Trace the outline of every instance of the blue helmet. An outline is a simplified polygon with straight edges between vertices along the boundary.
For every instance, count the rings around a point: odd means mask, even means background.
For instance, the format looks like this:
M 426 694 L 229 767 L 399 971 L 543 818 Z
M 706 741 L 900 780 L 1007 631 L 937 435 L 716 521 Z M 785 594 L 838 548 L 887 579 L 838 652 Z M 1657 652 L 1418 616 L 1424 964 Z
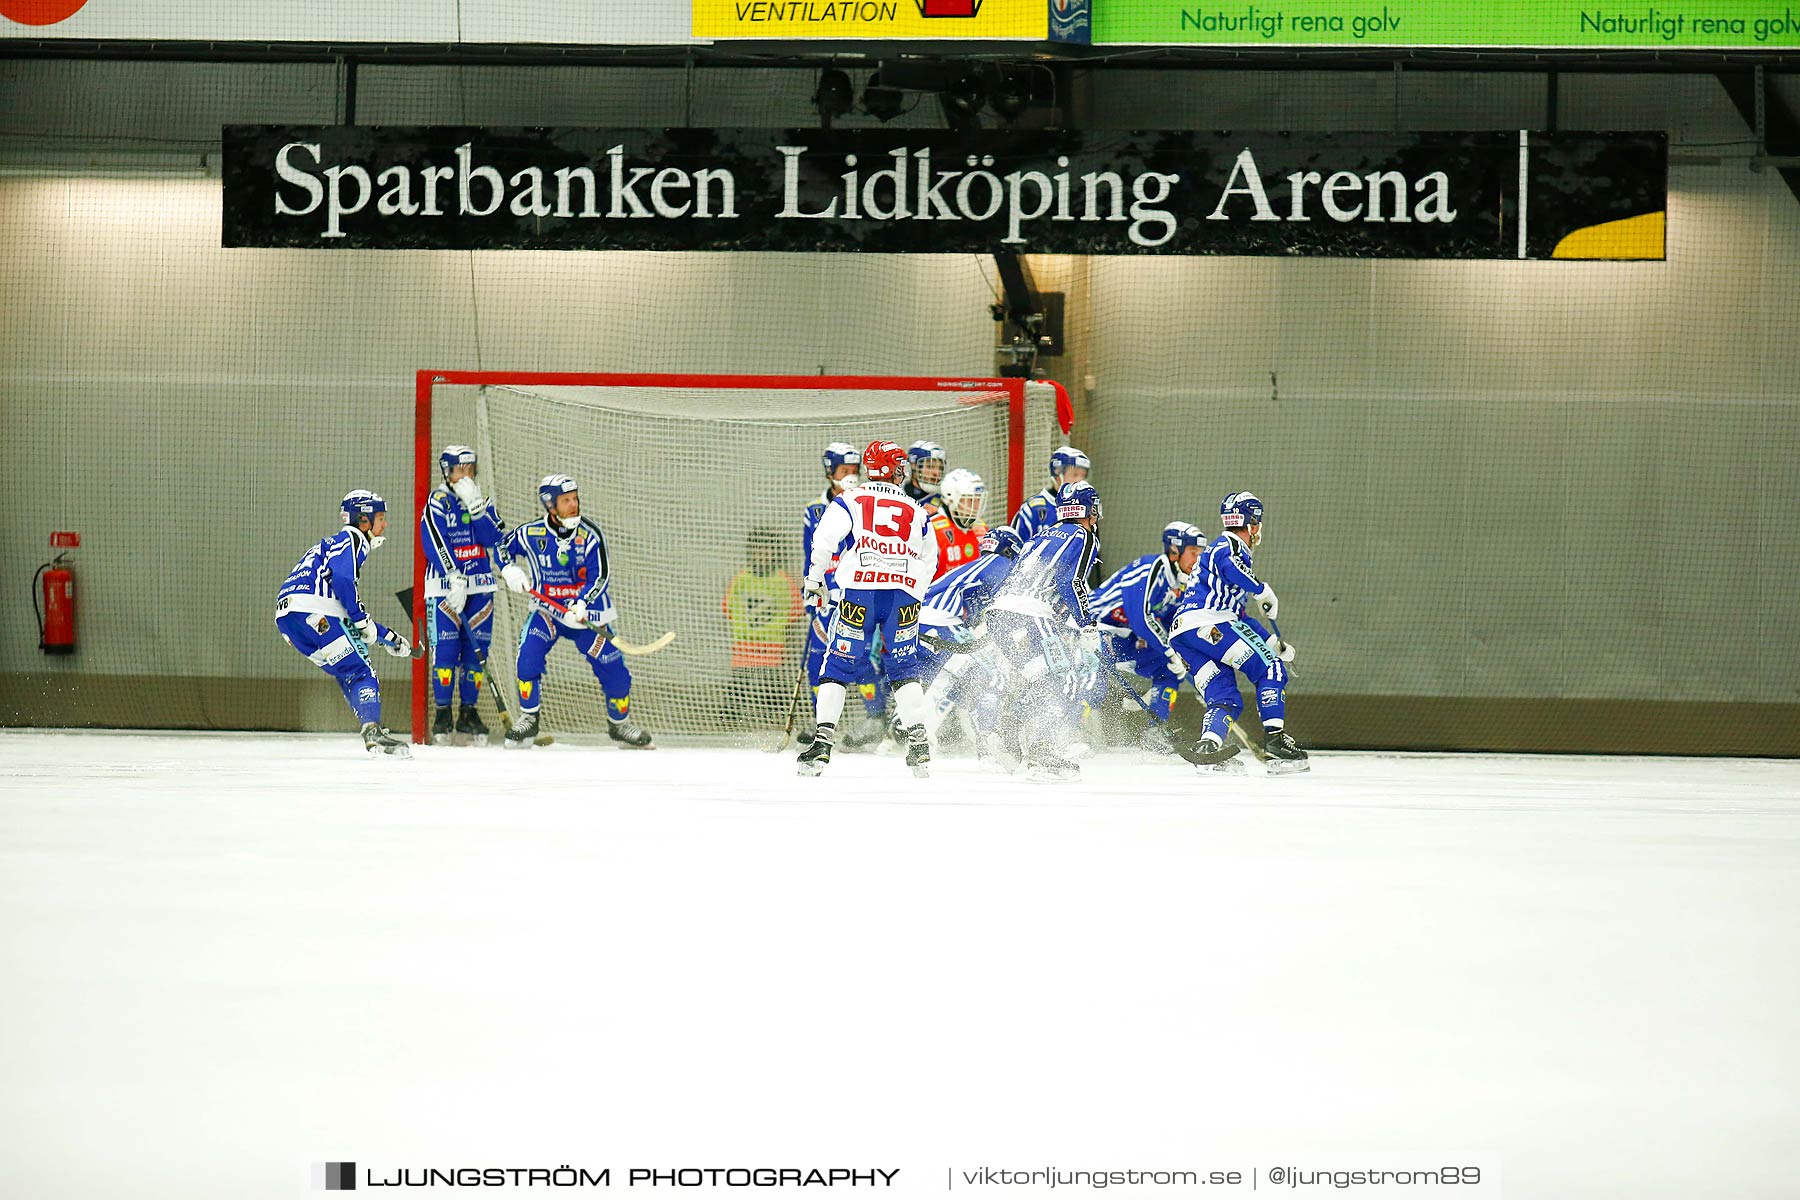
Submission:
M 372 491 L 364 489 L 351 490 L 345 495 L 340 505 L 345 525 L 356 525 L 361 518 L 386 512 L 386 504 L 382 497 Z
M 1178 557 L 1185 548 L 1205 545 L 1205 534 L 1196 526 L 1187 522 L 1175 521 L 1165 526 L 1162 532 L 1162 543 L 1165 554 Z
M 1261 526 L 1264 516 L 1264 506 L 1258 497 L 1247 491 L 1230 493 L 1221 503 L 1221 518 L 1223 528 L 1227 530 L 1242 530 L 1249 526 Z
M 1024 540 L 1011 526 L 999 526 L 989 530 L 979 541 L 978 547 L 981 554 L 998 554 L 1009 559 L 1015 558 L 1024 546 Z
M 1261 525 L 1265 509 L 1260 499 L 1251 492 L 1243 491 L 1230 494 L 1222 501 L 1220 510 L 1223 527 L 1227 529 L 1240 528 L 1250 525 Z
M 543 507 L 547 510 L 553 508 L 559 496 L 579 491 L 578 485 L 573 477 L 563 474 L 553 474 L 543 477 L 538 487 L 538 493 Z
M 845 465 L 862 466 L 862 455 L 853 445 L 840 442 L 830 443 L 824 450 L 821 459 L 825 475 L 828 480 L 833 478 L 837 469 Z
M 451 471 L 457 466 L 462 465 L 476 466 L 477 456 L 474 449 L 465 445 L 448 445 L 439 456 L 440 473 L 447 483 Z
M 1090 460 L 1084 452 L 1072 446 L 1064 445 L 1053 451 L 1049 460 L 1049 473 L 1053 483 L 1061 484 L 1063 472 L 1072 467 L 1078 467 L 1086 471 L 1091 469 Z
M 935 493 L 939 491 L 944 466 L 947 465 L 947 456 L 942 446 L 926 440 L 920 440 L 913 443 L 907 450 L 909 464 L 910 476 L 920 490 L 929 493 Z M 927 481 L 922 474 L 922 469 L 926 463 L 935 460 L 940 464 L 940 481 Z
M 1101 500 L 1095 488 L 1083 480 L 1061 485 L 1057 495 L 1056 517 L 1059 522 L 1076 521 L 1091 516 L 1099 520 L 1102 514 Z

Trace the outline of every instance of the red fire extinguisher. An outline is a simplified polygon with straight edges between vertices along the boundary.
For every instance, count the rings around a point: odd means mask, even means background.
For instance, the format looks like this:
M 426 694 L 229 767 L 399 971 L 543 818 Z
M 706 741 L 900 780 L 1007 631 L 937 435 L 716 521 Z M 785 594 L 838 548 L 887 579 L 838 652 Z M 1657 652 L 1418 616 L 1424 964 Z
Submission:
M 34 609 L 41 602 L 38 618 L 40 629 L 40 649 L 47 654 L 70 655 L 75 651 L 75 590 L 73 572 L 63 564 L 68 555 L 60 553 L 56 558 L 40 567 L 37 574 L 41 577 L 41 592 L 38 586 L 38 578 L 34 575 Z

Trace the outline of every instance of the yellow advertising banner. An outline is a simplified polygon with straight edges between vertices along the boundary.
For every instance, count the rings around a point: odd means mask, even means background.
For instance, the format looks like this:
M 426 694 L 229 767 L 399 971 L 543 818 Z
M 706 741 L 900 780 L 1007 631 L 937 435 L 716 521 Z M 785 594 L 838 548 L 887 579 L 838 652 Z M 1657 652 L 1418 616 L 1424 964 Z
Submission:
M 1008 39 L 1045 40 L 1048 35 L 1048 3 L 1044 0 L 692 0 L 692 33 L 695 38 L 714 39 L 774 38 L 788 40 L 908 40 L 931 39 L 980 40 Z

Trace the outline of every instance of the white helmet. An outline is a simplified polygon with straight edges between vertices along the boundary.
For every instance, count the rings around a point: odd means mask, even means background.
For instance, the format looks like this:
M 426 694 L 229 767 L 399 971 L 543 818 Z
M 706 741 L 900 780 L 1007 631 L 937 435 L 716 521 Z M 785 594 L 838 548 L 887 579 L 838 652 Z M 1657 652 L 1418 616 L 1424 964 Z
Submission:
M 959 528 L 969 529 L 979 520 L 985 495 L 985 484 L 979 475 L 967 468 L 958 468 L 948 472 L 941 481 L 941 492 L 944 511 Z

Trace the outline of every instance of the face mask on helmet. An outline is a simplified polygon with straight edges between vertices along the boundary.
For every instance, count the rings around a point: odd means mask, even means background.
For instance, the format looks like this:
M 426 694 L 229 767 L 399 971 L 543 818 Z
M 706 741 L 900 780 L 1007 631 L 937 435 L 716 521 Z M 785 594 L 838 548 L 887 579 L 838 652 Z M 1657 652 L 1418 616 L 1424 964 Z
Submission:
M 947 477 L 945 472 L 946 458 L 942 447 L 934 443 L 920 441 L 913 444 L 907 451 L 909 463 L 910 476 L 916 489 L 928 495 L 939 494 Z
M 977 474 L 967 469 L 959 468 L 944 476 L 942 483 L 942 496 L 946 513 L 959 528 L 970 529 L 979 520 L 985 496 L 985 484 Z

